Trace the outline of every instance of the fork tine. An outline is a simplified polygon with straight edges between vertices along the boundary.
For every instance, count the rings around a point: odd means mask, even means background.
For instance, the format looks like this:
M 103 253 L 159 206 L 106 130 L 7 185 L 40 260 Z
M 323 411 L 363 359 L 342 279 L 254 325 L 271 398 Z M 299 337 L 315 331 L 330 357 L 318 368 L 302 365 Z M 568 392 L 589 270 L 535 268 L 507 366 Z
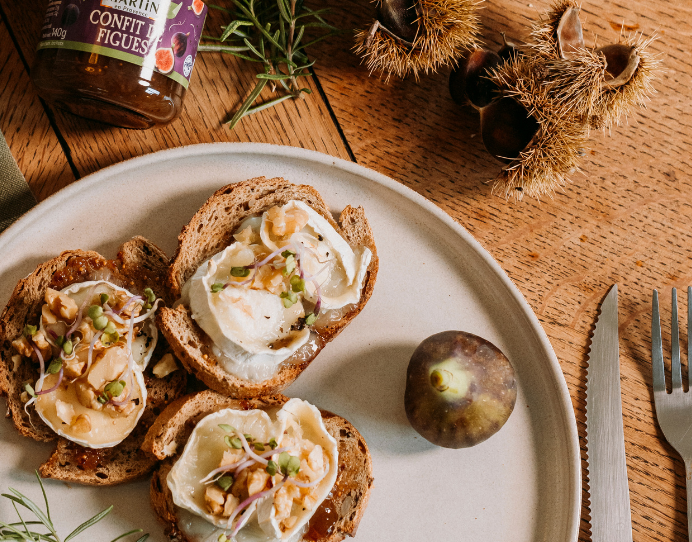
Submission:
M 671 368 L 672 390 L 681 389 L 682 385 L 680 353 L 679 330 L 677 296 L 677 292 L 676 288 L 672 288 L 672 295 L 671 322 Z
M 652 355 L 653 389 L 655 393 L 660 392 L 665 392 L 665 379 L 663 355 L 661 332 L 659 308 L 658 292 L 654 289 L 652 304 L 652 324 L 651 333 Z

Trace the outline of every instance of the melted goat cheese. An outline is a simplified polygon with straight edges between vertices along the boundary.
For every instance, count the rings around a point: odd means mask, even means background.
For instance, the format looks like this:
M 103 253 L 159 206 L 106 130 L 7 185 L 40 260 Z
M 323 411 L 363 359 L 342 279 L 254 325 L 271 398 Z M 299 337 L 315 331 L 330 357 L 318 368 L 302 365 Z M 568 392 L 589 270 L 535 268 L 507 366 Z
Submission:
M 299 539 L 313 514 L 324 500 L 335 483 L 338 472 L 338 446 L 336 441 L 327 431 L 317 407 L 299 399 L 290 399 L 275 415 L 274 420 L 263 410 L 242 411 L 227 409 L 208 415 L 197 424 L 186 444 L 182 454 L 168 474 L 167 483 L 178 511 L 179 526 L 191 540 L 202 542 L 210 541 L 223 532 L 228 533 L 227 519 L 209 513 L 205 504 L 204 496 L 206 486 L 200 482 L 218 466 L 220 459 L 228 448 L 223 439 L 228 434 L 218 425 L 226 424 L 236 428 L 240 433 L 252 435 L 257 441 L 266 442 L 275 437 L 279 447 L 288 447 L 290 455 L 299 455 L 302 447 L 307 443 L 311 446 L 320 445 L 328 459 L 326 476 L 309 492 L 314 505 L 310 509 L 294 503 L 291 514 L 298 517 L 292 528 L 282 531 L 277 523 L 274 505 L 275 494 L 258 499 L 248 509 L 249 518 L 236 536 L 236 540 L 249 542 L 292 541 Z
M 307 343 L 310 337 L 310 329 L 299 322 L 320 301 L 322 311 L 338 309 L 358 302 L 372 254 L 368 247 L 358 247 L 355 251 L 327 220 L 303 202 L 291 201 L 284 206 L 267 212 L 260 217 L 250 217 L 242 222 L 235 236 L 238 240 L 203 263 L 183 287 L 182 302 L 190 308 L 192 317 L 213 341 L 213 351 L 226 371 L 234 376 L 253 381 L 265 380 L 278 372 L 279 365 Z M 299 294 L 298 302 L 287 308 L 280 296 L 282 288 L 289 290 L 288 279 L 283 280 L 271 262 L 262 267 L 269 268 L 269 277 L 253 268 L 250 277 L 237 279 L 231 277 L 231 268 L 251 266 L 266 255 L 283 249 L 294 251 L 305 280 L 305 290 Z M 297 213 L 303 220 L 300 230 L 281 236 L 276 234 L 278 220 L 289 222 Z M 214 285 L 228 284 L 223 290 L 215 292 L 211 289 Z
M 99 357 L 94 352 L 92 368 L 88 374 L 74 380 L 64 377 L 60 387 L 53 392 L 38 396 L 35 404 L 37 413 L 46 424 L 59 435 L 84 447 L 95 448 L 113 447 L 123 441 L 135 428 L 145 409 L 147 398 L 147 391 L 142 373 L 151 359 L 157 342 L 158 335 L 153 316 L 143 321 L 140 333 L 132 340 L 132 351 L 134 366 L 128 384 L 133 386 L 131 397 L 135 404 L 131 412 L 124 414 L 103 408 L 97 410 L 83 405 L 78 398 L 79 382 L 84 380 L 101 388 L 106 381 L 114 380 L 119 375 L 108 375 L 107 380 L 96 382 L 98 375 Z M 70 285 L 60 292 L 74 300 L 78 307 L 84 306 L 84 323 L 91 322 L 86 314 L 89 304 L 93 303 L 103 294 L 108 294 L 112 300 L 118 294 L 128 299 L 134 296 L 131 292 L 106 281 L 89 281 Z M 111 347 L 104 350 L 119 360 L 120 366 L 127 366 L 127 350 L 124 345 Z M 64 334 L 68 327 L 64 323 L 46 324 L 42 316 L 39 328 L 46 337 L 54 326 L 58 334 Z M 81 345 L 75 345 L 75 357 L 86 360 L 89 341 L 82 341 Z M 58 375 L 46 375 L 42 389 L 50 389 L 57 383 Z M 81 416 L 88 418 L 88 424 L 77 419 Z

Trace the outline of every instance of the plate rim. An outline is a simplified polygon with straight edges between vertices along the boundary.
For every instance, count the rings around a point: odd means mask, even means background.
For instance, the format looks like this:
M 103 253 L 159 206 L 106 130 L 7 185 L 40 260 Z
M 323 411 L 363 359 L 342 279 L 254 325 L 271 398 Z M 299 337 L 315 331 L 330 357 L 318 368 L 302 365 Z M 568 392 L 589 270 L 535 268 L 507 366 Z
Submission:
M 557 384 L 557 393 L 562 412 L 561 418 L 566 422 L 566 431 L 569 440 L 568 447 L 570 482 L 574 488 L 568 526 L 571 542 L 577 542 L 581 515 L 581 496 L 582 490 L 581 459 L 576 418 L 566 381 L 557 357 L 545 331 L 533 310 L 517 287 L 490 253 L 461 225 L 434 203 L 399 181 L 357 163 L 309 149 L 265 143 L 247 143 L 219 142 L 189 145 L 157 151 L 138 157 L 133 157 L 106 167 L 87 175 L 56 192 L 32 208 L 0 234 L 0 252 L 38 218 L 42 214 L 99 182 L 102 178 L 122 174 L 133 168 L 156 163 L 170 157 L 178 159 L 209 154 L 252 154 L 269 155 L 301 160 L 336 168 L 378 184 L 407 199 L 432 215 L 452 230 L 470 246 L 486 265 L 491 268 L 527 318 L 549 362 L 547 366 Z

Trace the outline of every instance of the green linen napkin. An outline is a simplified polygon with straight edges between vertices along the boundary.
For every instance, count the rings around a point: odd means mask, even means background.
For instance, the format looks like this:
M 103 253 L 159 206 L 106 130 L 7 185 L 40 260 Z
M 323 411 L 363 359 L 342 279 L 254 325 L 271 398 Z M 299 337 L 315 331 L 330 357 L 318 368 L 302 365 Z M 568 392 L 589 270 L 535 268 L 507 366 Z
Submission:
M 30 190 L 28 185 L 11 153 L 6 141 L 0 130 L 0 233 L 9 226 L 23 214 L 35 205 L 36 201 Z

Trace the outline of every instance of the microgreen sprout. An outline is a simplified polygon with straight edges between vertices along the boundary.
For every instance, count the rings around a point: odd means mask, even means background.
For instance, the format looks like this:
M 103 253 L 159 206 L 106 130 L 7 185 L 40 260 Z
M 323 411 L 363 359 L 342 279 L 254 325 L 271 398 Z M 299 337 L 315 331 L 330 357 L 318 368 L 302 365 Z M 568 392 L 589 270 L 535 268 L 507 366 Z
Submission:
M 219 424 L 218 427 L 219 427 L 223 430 L 228 433 L 233 433 L 235 432 L 235 428 L 234 427 L 227 424 Z
M 57 374 L 60 370 L 61 369 L 63 364 L 61 359 L 54 359 L 48 366 L 46 370 L 47 375 L 48 374 Z
M 212 293 L 217 293 L 224 289 L 224 285 L 223 283 L 217 282 L 212 285 L 210 289 Z
M 105 328 L 103 330 L 105 334 L 112 335 L 112 334 L 116 333 L 116 328 L 114 322 L 110 321 L 109 321 Z
M 305 318 L 305 324 L 309 326 L 313 325 L 316 321 L 317 320 L 317 316 L 313 313 L 309 313 Z
M 230 273 L 232 277 L 240 278 L 244 278 L 249 276 L 250 272 L 250 268 L 244 267 L 232 267 Z
M 227 536 L 223 533 L 221 534 L 220 534 L 217 540 L 219 541 L 217 542 L 228 542 L 228 540 Z
M 244 434 L 245 439 L 250 443 L 255 439 L 249 434 Z
M 305 291 L 305 280 L 295 274 L 290 280 L 290 284 L 292 288 L 292 291 L 296 293 Z
M 291 456 L 288 452 L 282 452 L 279 456 L 278 464 L 282 473 L 286 476 L 296 476 L 300 470 L 300 462 L 299 458 L 295 456 Z
M 268 445 L 272 450 L 278 447 L 278 444 L 274 438 L 273 438 L 269 441 Z
M 104 333 L 101 337 L 101 341 L 103 345 L 107 347 L 112 345 L 118 342 L 120 338 L 120 336 L 117 331 L 112 332 L 114 333 L 110 333 L 108 334 Z
M 242 444 L 241 440 L 237 437 L 233 437 L 233 438 L 228 435 L 224 437 L 224 441 L 229 448 L 240 449 L 242 448 Z
M 285 266 L 282 272 L 284 276 L 288 276 L 294 271 L 296 267 L 296 263 L 294 255 L 291 252 L 286 258 Z M 290 252 L 285 250 L 284 255 L 286 252 Z
M 28 337 L 33 337 L 37 332 L 37 326 L 31 325 L 26 325 L 24 329 L 24 335 Z
M 73 344 L 71 340 L 70 339 L 66 339 L 63 344 L 62 347 L 63 350 L 66 355 L 71 355 L 73 351 Z
M 234 483 L 234 479 L 232 475 L 227 474 L 219 478 L 216 482 L 216 483 L 223 491 L 227 491 L 232 485 Z
M 89 317 L 90 318 L 94 321 L 103 315 L 103 309 L 101 306 L 97 305 L 91 305 L 89 308 L 87 313 Z
M 255 442 L 253 446 L 256 451 L 265 451 L 265 447 L 263 444 L 259 442 Z
M 59 348 L 62 348 L 65 343 L 66 339 L 65 336 L 61 335 L 56 338 L 55 341 Z
M 100 331 L 105 329 L 109 322 L 108 318 L 106 316 L 102 315 L 93 320 L 93 322 L 94 328 Z
M 100 299 L 101 305 L 105 304 L 109 300 L 109 296 L 107 293 L 103 293 L 100 295 Z
M 9 488 L 10 493 L 3 493 L 2 496 L 12 501 L 15 510 L 19 518 L 19 522 L 13 523 L 0 520 L 0 541 L 11 540 L 34 542 L 39 541 L 62 542 L 68 542 L 96 524 L 104 518 L 113 510 L 113 505 L 105 509 L 78 526 L 69 534 L 63 538 L 58 535 L 57 530 L 52 521 L 47 495 L 38 472 L 35 473 L 41 489 L 45 505 L 45 512 L 37 504 L 15 489 Z M 31 512 L 37 519 L 32 521 L 25 521 L 18 510 L 25 509 Z M 141 533 L 142 529 L 136 529 L 123 534 L 117 537 L 112 542 L 120 541 L 134 534 Z M 32 529 L 38 526 L 42 527 L 48 532 L 34 532 L 29 530 L 30 525 Z M 150 535 L 145 534 L 138 538 L 136 542 L 145 542 Z M 99 537 L 91 536 L 92 540 Z
M 104 392 L 98 397 L 98 401 L 102 404 L 106 403 L 112 399 L 121 395 L 125 389 L 126 383 L 125 381 L 116 381 L 109 382 L 104 388 Z
M 276 475 L 278 471 L 278 466 L 276 462 L 272 460 L 269 460 L 266 468 L 266 472 L 272 476 Z
M 151 288 L 145 288 L 144 290 L 144 294 L 146 298 L 149 303 L 153 303 L 156 299 L 156 295 L 155 294 Z
M 280 297 L 283 301 L 284 308 L 289 308 L 295 304 L 298 300 L 296 292 L 291 291 L 281 292 Z
M 34 390 L 34 389 L 29 382 L 25 382 L 27 383 L 24 383 L 24 389 L 30 397 L 36 398 L 37 396 Z

